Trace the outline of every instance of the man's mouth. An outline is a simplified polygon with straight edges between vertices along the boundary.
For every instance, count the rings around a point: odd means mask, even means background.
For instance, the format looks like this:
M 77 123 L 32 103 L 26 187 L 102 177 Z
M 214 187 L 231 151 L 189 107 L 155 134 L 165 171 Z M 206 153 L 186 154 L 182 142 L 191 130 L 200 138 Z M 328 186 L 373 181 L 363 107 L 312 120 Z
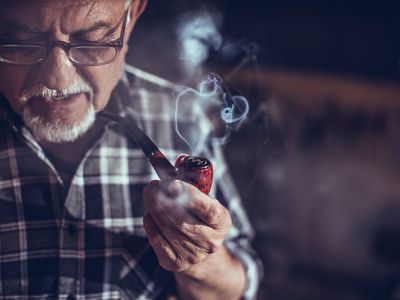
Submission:
M 63 105 L 68 104 L 76 99 L 92 101 L 93 97 L 93 88 L 84 79 L 79 76 L 77 76 L 70 85 L 60 90 L 48 88 L 48 87 L 44 85 L 39 83 L 31 86 L 27 85 L 28 87 L 23 89 L 21 93 L 20 99 L 22 103 L 34 104 L 38 105 L 42 104 L 53 105 Z
M 80 93 L 70 94 L 66 95 L 44 96 L 37 96 L 33 97 L 28 100 L 27 104 L 32 112 L 36 115 L 40 115 L 49 120 L 57 118 L 68 119 L 78 119 L 86 112 L 89 105 L 90 105 L 91 99 L 90 94 L 82 92 Z
M 48 104 L 52 104 L 54 102 L 64 102 L 70 100 L 75 96 L 78 94 L 73 94 L 71 95 L 64 95 L 48 97 L 49 96 L 35 96 L 29 99 L 28 102 L 38 101 L 42 101 L 48 103 Z
M 52 97 L 46 96 L 35 96 L 29 99 L 28 102 L 33 103 L 37 101 L 39 102 L 43 102 L 48 105 L 60 105 L 69 104 L 69 102 L 73 102 L 75 100 L 82 100 L 81 96 L 85 96 L 85 98 L 89 100 L 91 96 L 87 93 L 80 92 L 82 93 L 69 94 L 65 95 L 50 96 Z
M 29 98 L 23 107 L 22 113 L 23 121 L 38 139 L 56 143 L 72 141 L 83 134 L 88 130 L 95 120 L 95 111 L 93 106 L 91 93 L 80 92 L 78 93 L 63 95 L 37 95 Z
M 59 101 L 68 100 L 75 95 L 78 95 L 76 94 L 71 94 L 69 95 L 64 95 L 56 96 L 49 98 L 50 97 L 46 97 L 44 98 L 48 101 Z

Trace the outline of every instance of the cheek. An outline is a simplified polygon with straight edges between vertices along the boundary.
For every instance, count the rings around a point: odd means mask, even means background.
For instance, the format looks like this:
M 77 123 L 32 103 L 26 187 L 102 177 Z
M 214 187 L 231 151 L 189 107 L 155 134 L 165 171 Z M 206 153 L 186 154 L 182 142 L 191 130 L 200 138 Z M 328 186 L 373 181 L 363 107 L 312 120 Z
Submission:
M 23 88 L 25 84 L 29 74 L 30 68 L 24 67 L 20 67 L 9 65 L 0 65 L 0 91 L 7 99 L 13 110 L 19 113 L 23 105 L 23 104 L 20 100 L 20 95 Z
M 110 96 L 112 92 L 119 80 L 121 75 L 124 62 L 123 60 L 118 60 L 113 63 L 108 65 L 103 66 L 93 67 L 87 70 L 86 74 L 87 80 L 91 83 L 94 90 L 94 104 L 96 111 L 101 111 L 107 104 L 109 100 Z

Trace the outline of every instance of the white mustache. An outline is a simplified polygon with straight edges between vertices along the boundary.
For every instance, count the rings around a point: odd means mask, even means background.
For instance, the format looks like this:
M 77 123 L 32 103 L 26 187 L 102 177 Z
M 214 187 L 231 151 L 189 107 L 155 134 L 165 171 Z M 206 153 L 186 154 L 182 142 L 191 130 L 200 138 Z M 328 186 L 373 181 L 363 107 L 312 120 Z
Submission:
M 76 76 L 69 86 L 61 90 L 53 89 L 49 88 L 45 85 L 41 83 L 34 84 L 28 88 L 24 88 L 20 96 L 21 100 L 25 102 L 34 97 L 45 97 L 50 98 L 61 97 L 65 97 L 81 93 L 89 93 L 92 99 L 93 93 L 93 89 L 89 83 L 85 81 L 82 77 Z

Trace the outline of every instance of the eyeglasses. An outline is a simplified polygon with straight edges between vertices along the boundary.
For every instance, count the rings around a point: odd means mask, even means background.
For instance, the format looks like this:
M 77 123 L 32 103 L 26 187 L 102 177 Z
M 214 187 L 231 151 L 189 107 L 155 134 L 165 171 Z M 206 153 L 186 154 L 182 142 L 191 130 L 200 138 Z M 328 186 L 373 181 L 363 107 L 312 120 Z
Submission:
M 72 63 L 76 65 L 87 66 L 98 66 L 107 64 L 113 62 L 118 56 L 123 45 L 123 42 L 129 9 L 129 7 L 125 12 L 123 17 L 116 27 L 117 30 L 122 20 L 122 27 L 120 37 L 112 42 L 106 43 L 98 42 L 76 43 L 68 43 L 57 40 L 46 43 L 33 43 L 11 42 L 0 40 L 0 62 L 24 66 L 37 64 L 43 61 L 54 47 L 59 47 L 63 49 Z

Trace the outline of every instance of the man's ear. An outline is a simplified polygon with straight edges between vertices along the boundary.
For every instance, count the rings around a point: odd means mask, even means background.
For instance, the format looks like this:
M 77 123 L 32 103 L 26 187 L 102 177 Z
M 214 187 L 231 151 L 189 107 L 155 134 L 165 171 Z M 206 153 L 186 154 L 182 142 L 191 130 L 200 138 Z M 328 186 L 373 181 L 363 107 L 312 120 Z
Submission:
M 129 17 L 129 22 L 126 27 L 126 29 L 128 37 L 129 37 L 135 25 L 137 20 L 144 11 L 147 5 L 148 0 L 133 0 L 130 8 Z

